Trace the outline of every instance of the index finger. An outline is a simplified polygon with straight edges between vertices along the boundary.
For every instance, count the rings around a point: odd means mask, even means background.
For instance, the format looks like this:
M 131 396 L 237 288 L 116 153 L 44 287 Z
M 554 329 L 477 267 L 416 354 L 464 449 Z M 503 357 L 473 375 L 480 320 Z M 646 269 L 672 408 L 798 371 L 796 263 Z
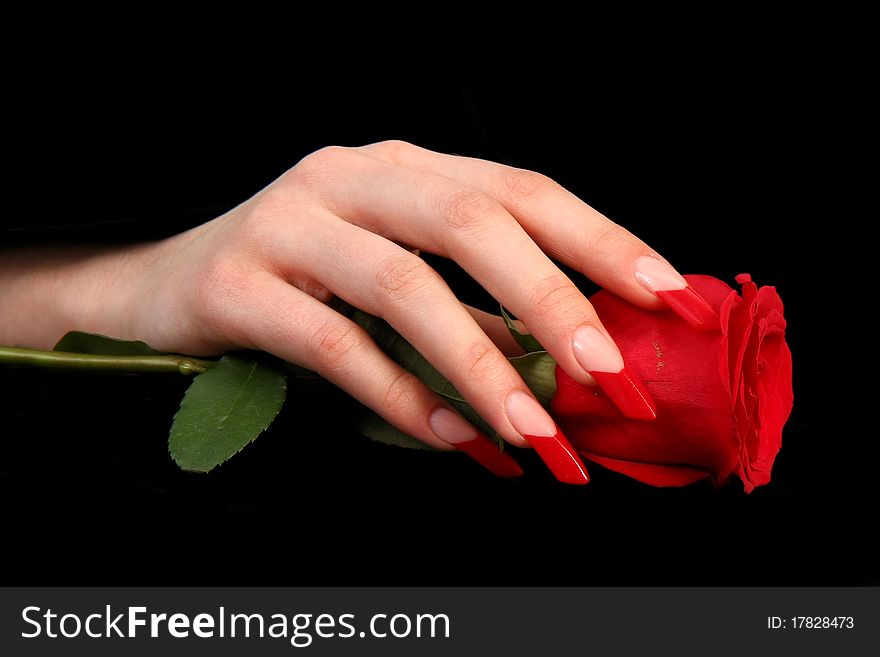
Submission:
M 698 330 L 712 330 L 718 327 L 718 317 L 712 308 L 665 259 L 641 240 L 588 205 L 553 180 L 541 174 L 480 159 L 448 155 L 431 151 L 404 142 L 390 141 L 364 147 L 365 151 L 381 159 L 401 165 L 433 172 L 466 184 L 498 200 L 516 219 L 533 240 L 550 256 L 582 272 L 599 285 L 635 304 L 643 307 L 670 308 Z

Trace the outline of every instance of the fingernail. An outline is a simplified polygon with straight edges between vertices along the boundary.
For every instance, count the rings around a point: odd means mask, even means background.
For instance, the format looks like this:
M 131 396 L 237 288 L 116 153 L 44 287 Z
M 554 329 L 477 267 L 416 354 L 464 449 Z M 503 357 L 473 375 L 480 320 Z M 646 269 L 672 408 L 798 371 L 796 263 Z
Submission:
M 454 412 L 444 407 L 437 407 L 429 417 L 429 424 L 433 432 L 442 440 L 468 455 L 475 461 L 497 476 L 504 477 L 514 477 L 522 475 L 523 471 L 509 453 L 501 451 L 498 445 L 491 441 L 472 426 L 463 418 Z
M 719 320 L 716 312 L 687 282 L 682 276 L 666 263 L 650 256 L 643 256 L 636 260 L 634 266 L 634 275 L 639 284 L 662 300 L 673 311 L 695 328 L 699 330 L 713 330 L 719 328 Z
M 572 446 L 537 400 L 521 390 L 514 390 L 508 396 L 506 402 L 506 410 L 508 418 L 516 431 L 526 439 L 560 482 L 573 484 L 585 484 L 589 482 L 589 476 L 581 459 Z
M 652 420 L 656 418 L 656 408 L 650 394 L 639 379 L 629 373 L 618 349 L 601 331 L 591 325 L 584 325 L 575 331 L 573 339 L 573 352 L 578 363 L 595 379 L 597 383 L 624 415 L 630 418 L 644 420 Z

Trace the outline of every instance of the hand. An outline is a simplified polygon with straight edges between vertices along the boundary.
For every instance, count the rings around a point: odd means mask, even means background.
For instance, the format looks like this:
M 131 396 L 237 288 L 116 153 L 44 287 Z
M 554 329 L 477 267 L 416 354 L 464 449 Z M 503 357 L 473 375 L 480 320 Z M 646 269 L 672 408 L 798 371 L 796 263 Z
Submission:
M 360 148 L 327 147 L 308 156 L 260 193 L 217 219 L 161 242 L 115 250 L 44 256 L 43 272 L 51 289 L 53 330 L 81 329 L 144 341 L 160 349 L 207 356 L 235 348 L 261 349 L 318 372 L 408 434 L 440 449 L 460 448 L 498 474 L 511 475 L 521 472 L 508 452 L 501 453 L 438 396 L 387 357 L 361 328 L 326 304 L 334 295 L 387 321 L 420 351 L 507 442 L 518 446 L 533 445 L 560 481 L 586 483 L 584 464 L 501 352 L 510 342 L 493 317 L 462 305 L 436 272 L 408 248 L 418 249 L 453 259 L 517 316 L 567 373 L 578 382 L 598 384 L 628 417 L 652 420 L 654 405 L 640 382 L 627 373 L 622 357 L 588 301 L 548 255 L 581 271 L 597 283 L 636 304 L 650 308 L 671 307 L 697 326 L 711 322 L 714 314 L 677 273 L 649 247 L 543 175 L 480 160 L 434 153 L 403 142 L 384 142 Z

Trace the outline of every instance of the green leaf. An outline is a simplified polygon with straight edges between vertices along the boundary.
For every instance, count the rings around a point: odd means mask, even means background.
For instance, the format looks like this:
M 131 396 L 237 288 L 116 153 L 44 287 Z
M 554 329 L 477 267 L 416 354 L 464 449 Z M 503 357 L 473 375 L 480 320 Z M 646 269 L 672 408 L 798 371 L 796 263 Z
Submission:
M 531 390 L 544 407 L 548 407 L 556 391 L 556 381 L 555 377 L 556 361 L 545 351 L 540 351 L 517 357 L 509 358 L 509 360 Z
M 352 308 L 347 312 L 350 318 L 365 329 L 381 349 L 406 370 L 412 373 L 430 388 L 442 396 L 479 430 L 503 447 L 504 441 L 491 426 L 468 403 L 449 381 L 439 372 L 409 343 L 385 321 L 362 311 Z M 547 406 L 555 393 L 555 360 L 545 351 L 541 351 L 509 359 L 542 404 Z M 407 441 L 416 441 L 412 438 L 392 428 L 394 432 L 406 437 Z M 389 444 L 396 444 L 404 446 L 404 441 L 389 441 Z
M 502 304 L 500 307 L 501 314 L 509 331 L 518 344 L 528 353 L 541 351 L 545 351 L 539 342 L 529 333 L 522 332 L 515 324 Z
M 183 471 L 208 472 L 241 450 L 268 427 L 282 407 L 286 393 L 287 381 L 284 372 L 273 361 L 244 354 L 227 354 L 211 369 L 197 376 L 188 389 L 174 420 L 169 438 L 169 452 Z
M 144 342 L 136 341 L 126 341 L 101 335 L 77 331 L 70 331 L 54 346 L 54 351 L 92 354 L 101 355 L 160 355 L 164 353 L 153 349 Z
M 396 428 L 374 412 L 365 408 L 359 423 L 360 430 L 366 436 L 376 441 L 395 446 L 421 450 L 440 451 L 412 437 Z
M 393 360 L 406 370 L 412 373 L 434 391 L 450 400 L 465 402 L 463 397 L 446 378 L 431 365 L 411 344 L 398 333 L 384 320 L 354 308 L 349 315 L 352 321 L 363 327 L 381 349 Z

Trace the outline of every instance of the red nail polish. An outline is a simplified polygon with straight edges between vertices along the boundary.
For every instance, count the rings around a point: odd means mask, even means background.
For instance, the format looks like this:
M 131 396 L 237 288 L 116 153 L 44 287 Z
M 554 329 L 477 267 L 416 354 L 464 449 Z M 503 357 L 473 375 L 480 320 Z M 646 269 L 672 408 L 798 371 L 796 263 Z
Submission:
M 509 453 L 501 451 L 497 444 L 485 437 L 479 436 L 473 439 L 452 444 L 455 448 L 465 453 L 495 475 L 501 477 L 517 477 L 523 474 L 522 469 Z
M 715 310 L 688 284 L 686 279 L 665 262 L 649 256 L 643 256 L 634 262 L 634 274 L 638 283 L 664 301 L 669 308 L 698 330 L 715 330 L 721 326 Z
M 659 290 L 654 293 L 665 302 L 667 306 L 691 325 L 698 330 L 704 331 L 709 330 L 716 330 L 720 328 L 720 323 L 717 313 L 692 287 L 688 286 L 682 289 L 672 290 Z
M 595 371 L 590 372 L 604 392 L 621 411 L 627 417 L 640 420 L 654 420 L 657 416 L 656 407 L 649 393 L 639 379 L 631 375 L 625 367 L 616 373 Z
M 522 470 L 509 453 L 502 452 L 498 445 L 494 443 L 480 433 L 462 417 L 448 408 L 439 405 L 429 416 L 429 423 L 433 431 L 440 439 L 467 454 L 473 459 L 497 476 L 508 477 L 518 476 L 522 474 Z
M 594 326 L 584 325 L 575 331 L 572 345 L 575 358 L 584 370 L 592 376 L 611 400 L 626 416 L 634 419 L 651 420 L 656 419 L 656 408 L 650 394 L 638 378 L 631 375 L 626 368 L 622 357 L 616 346 Z
M 571 484 L 583 485 L 589 483 L 589 476 L 582 460 L 564 435 L 558 429 L 554 436 L 540 436 L 524 434 L 524 436 L 560 482 Z
M 514 429 L 528 441 L 558 480 L 565 483 L 580 484 L 588 484 L 589 478 L 586 469 L 579 456 L 549 415 L 536 399 L 522 390 L 514 390 L 508 396 L 505 404 L 508 417 Z

